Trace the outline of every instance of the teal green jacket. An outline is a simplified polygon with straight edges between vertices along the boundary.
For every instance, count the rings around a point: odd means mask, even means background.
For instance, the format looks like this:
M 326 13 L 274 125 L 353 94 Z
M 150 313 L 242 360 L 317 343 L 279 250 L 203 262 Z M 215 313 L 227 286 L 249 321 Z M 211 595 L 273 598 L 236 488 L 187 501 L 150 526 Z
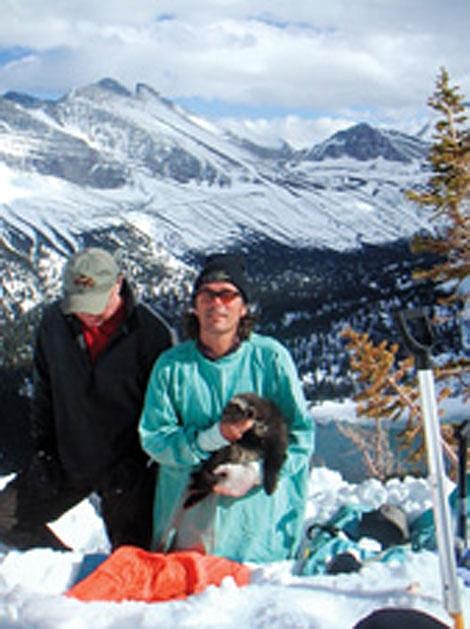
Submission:
M 215 361 L 206 358 L 198 349 L 194 341 L 188 341 L 161 354 L 154 366 L 149 382 L 139 428 L 142 447 L 159 465 L 154 512 L 154 547 L 158 550 L 196 548 L 237 561 L 270 562 L 294 557 L 301 537 L 308 483 L 309 461 L 313 447 L 313 422 L 307 411 L 306 404 L 294 363 L 287 349 L 273 338 L 253 333 L 237 350 Z M 201 450 L 196 440 L 199 433 L 219 421 L 224 405 L 237 393 L 254 392 L 271 400 L 280 408 L 289 423 L 290 437 L 287 459 L 283 466 L 277 489 L 269 497 L 261 487 L 255 487 L 239 499 L 212 494 L 188 510 L 182 508 L 191 472 L 212 453 Z

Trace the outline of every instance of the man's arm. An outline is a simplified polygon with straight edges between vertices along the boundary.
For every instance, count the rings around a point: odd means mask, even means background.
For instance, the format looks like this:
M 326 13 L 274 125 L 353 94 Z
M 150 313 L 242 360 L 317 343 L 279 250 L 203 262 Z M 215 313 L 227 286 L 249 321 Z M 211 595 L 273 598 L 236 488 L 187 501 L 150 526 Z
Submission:
M 51 494 L 58 493 L 63 472 L 57 449 L 52 397 L 52 392 L 49 369 L 42 342 L 41 331 L 37 337 L 33 360 L 33 395 L 31 413 L 31 431 L 33 443 L 33 456 L 28 469 L 28 473 L 32 483 L 39 487 L 47 486 Z
M 31 409 L 31 430 L 33 442 L 33 446 L 35 453 L 43 451 L 52 456 L 57 457 L 55 430 L 53 414 L 52 394 L 49 369 L 43 346 L 41 327 L 36 340 L 33 361 L 33 393 Z
M 156 362 L 149 379 L 143 409 L 139 424 L 139 434 L 142 447 L 148 455 L 159 463 L 176 467 L 186 467 L 196 465 L 210 456 L 210 452 L 203 449 L 198 441 L 198 429 L 196 425 L 188 424 L 182 425 L 178 418 L 178 414 L 170 392 L 171 388 L 172 369 L 164 354 Z

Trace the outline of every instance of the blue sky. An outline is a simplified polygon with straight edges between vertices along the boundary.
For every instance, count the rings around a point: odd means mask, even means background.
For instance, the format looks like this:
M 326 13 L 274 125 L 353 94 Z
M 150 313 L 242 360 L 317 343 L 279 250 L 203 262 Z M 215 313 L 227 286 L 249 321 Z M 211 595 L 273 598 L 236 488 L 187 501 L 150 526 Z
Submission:
M 197 114 L 216 120 L 237 133 L 243 133 L 255 140 L 275 144 L 281 137 L 297 146 L 308 145 L 360 120 L 412 131 L 418 129 L 430 113 L 425 105 L 440 67 L 444 65 L 465 95 L 470 95 L 468 28 L 470 21 L 469 0 L 332 0 L 327 3 L 311 0 L 99 0 L 3 0 L 0 27 L 0 94 L 12 89 L 44 97 L 57 97 L 74 88 L 110 76 L 132 90 L 137 82 L 146 82 L 161 94 Z

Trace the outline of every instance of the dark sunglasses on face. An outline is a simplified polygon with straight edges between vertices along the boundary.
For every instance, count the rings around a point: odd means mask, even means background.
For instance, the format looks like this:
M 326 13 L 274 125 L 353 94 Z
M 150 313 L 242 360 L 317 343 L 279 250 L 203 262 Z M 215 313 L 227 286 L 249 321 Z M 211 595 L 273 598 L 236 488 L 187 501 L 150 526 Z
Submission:
M 225 305 L 230 304 L 236 297 L 240 296 L 240 292 L 228 289 L 224 289 L 219 291 L 215 291 L 208 288 L 204 288 L 197 292 L 197 294 L 203 303 L 209 303 L 217 298 Z

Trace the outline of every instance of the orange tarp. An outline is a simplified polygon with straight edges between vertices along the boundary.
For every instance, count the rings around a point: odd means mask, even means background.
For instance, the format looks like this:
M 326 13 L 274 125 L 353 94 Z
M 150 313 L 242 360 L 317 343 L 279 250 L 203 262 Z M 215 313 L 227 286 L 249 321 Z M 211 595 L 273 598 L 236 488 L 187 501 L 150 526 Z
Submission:
M 248 584 L 250 579 L 250 572 L 247 566 L 224 558 L 211 555 L 204 555 L 197 551 L 180 551 L 167 554 L 149 552 L 133 546 L 124 546 L 119 548 L 92 573 L 67 591 L 66 595 L 84 601 L 120 601 L 127 600 L 153 602 L 184 598 L 189 595 L 201 592 L 209 585 L 220 585 L 225 576 L 232 576 L 239 587 Z

